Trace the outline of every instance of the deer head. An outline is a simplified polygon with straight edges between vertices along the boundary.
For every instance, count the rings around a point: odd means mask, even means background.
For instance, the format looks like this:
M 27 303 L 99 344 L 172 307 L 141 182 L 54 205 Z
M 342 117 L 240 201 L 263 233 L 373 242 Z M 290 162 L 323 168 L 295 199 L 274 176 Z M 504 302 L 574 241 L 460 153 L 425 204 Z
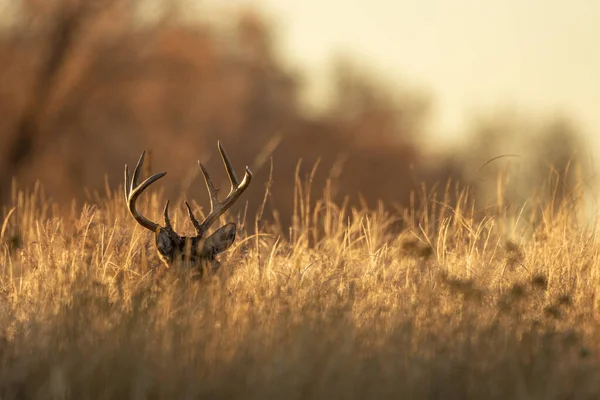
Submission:
M 209 228 L 225 211 L 231 207 L 249 185 L 253 175 L 247 166 L 244 177 L 240 183 L 222 144 L 217 144 L 231 184 L 231 189 L 224 201 L 219 202 L 216 189 L 205 167 L 199 161 L 198 164 L 204 177 L 210 197 L 211 211 L 201 224 L 195 217 L 188 203 L 185 203 L 189 217 L 196 231 L 196 236 L 187 237 L 178 235 L 172 227 L 168 211 L 169 201 L 167 201 L 164 210 L 164 227 L 149 220 L 140 214 L 136 207 L 136 202 L 139 196 L 153 183 L 165 176 L 166 172 L 154 174 L 138 185 L 139 174 L 144 161 L 145 152 L 142 153 L 133 173 L 132 179 L 130 180 L 127 164 L 125 168 L 125 197 L 128 208 L 131 214 L 138 223 L 155 234 L 155 242 L 159 256 L 165 264 L 169 267 L 177 263 L 184 263 L 201 269 L 205 266 L 214 271 L 219 268 L 220 264 L 215 257 L 220 253 L 228 249 L 235 240 L 236 232 L 236 223 L 229 223 L 221 227 L 206 238 L 206 234 Z

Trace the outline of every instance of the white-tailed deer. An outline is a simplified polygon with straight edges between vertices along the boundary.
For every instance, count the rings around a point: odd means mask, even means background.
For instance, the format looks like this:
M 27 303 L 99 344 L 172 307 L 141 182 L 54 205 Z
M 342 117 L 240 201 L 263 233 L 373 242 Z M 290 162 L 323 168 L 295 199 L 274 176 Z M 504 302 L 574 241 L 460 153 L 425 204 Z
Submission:
M 229 223 L 218 229 L 212 234 L 205 238 L 208 229 L 225 211 L 231 207 L 249 185 L 253 175 L 247 166 L 241 183 L 238 179 L 230 161 L 222 145 L 218 142 L 218 147 L 231 184 L 231 189 L 225 200 L 220 202 L 217 195 L 218 190 L 214 185 L 205 167 L 199 161 L 198 164 L 204 177 L 210 197 L 211 211 L 202 223 L 198 222 L 193 213 L 189 204 L 185 202 L 189 217 L 198 235 L 189 237 L 181 236 L 173 230 L 168 212 L 169 201 L 167 201 L 164 210 L 164 217 L 165 225 L 163 226 L 149 220 L 140 214 L 136 208 L 136 201 L 143 191 L 153 183 L 165 176 L 166 172 L 154 174 L 138 185 L 138 180 L 141 168 L 144 161 L 145 152 L 142 153 L 130 180 L 127 164 L 125 167 L 125 199 L 130 213 L 141 226 L 155 233 L 155 241 L 158 253 L 163 262 L 169 267 L 177 263 L 181 263 L 202 269 L 206 266 L 214 272 L 220 265 L 215 256 L 228 249 L 235 240 L 236 232 L 236 223 Z

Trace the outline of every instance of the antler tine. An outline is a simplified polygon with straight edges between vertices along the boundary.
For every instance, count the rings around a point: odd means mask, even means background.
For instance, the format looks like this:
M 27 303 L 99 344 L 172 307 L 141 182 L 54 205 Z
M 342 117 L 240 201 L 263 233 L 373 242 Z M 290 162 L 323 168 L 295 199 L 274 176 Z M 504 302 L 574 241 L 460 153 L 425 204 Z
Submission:
M 245 175 L 241 182 L 239 182 L 229 158 L 220 142 L 217 144 L 231 184 L 231 189 L 227 197 L 223 202 L 219 202 L 217 195 L 217 190 L 214 186 L 208 172 L 202 163 L 198 162 L 204 177 L 210 197 L 211 207 L 210 213 L 198 227 L 194 224 L 199 235 L 203 235 L 208 229 L 226 210 L 230 208 L 246 189 L 250 183 L 252 178 L 252 173 L 248 167 L 245 168 Z M 191 216 L 191 209 L 189 213 Z
M 187 208 L 188 214 L 189 217 L 198 235 L 203 235 L 204 233 L 203 229 L 201 225 L 195 217 L 188 202 L 186 200 L 185 204 Z
M 130 183 L 129 182 L 129 177 L 128 166 L 126 163 L 124 173 L 124 187 L 125 201 L 128 202 L 129 194 L 129 187 Z
M 215 187 L 209 174 L 207 170 L 202 163 L 198 160 L 198 164 L 200 167 L 205 180 L 206 185 L 210 196 L 211 214 L 215 208 L 219 203 L 217 193 L 218 190 Z
M 168 213 L 169 201 L 168 199 L 165 205 L 163 213 L 164 217 L 165 225 L 166 228 L 172 228 L 170 218 Z
M 131 194 L 137 185 L 141 169 L 142 166 L 145 158 L 145 151 L 143 151 L 134 170 L 131 182 L 130 190 L 130 194 Z
M 239 182 L 230 160 L 223 147 L 219 140 L 218 147 L 227 172 L 231 185 L 230 194 L 233 192 L 235 187 L 239 186 Z
M 130 212 L 139 224 L 148 229 L 154 232 L 161 226 L 149 220 L 143 216 L 137 211 L 136 204 L 137 199 L 141 194 L 145 190 L 153 183 L 166 175 L 166 172 L 158 173 L 151 176 L 139 185 L 137 183 L 140 174 L 140 170 L 144 160 L 145 154 L 145 150 L 141 155 L 135 168 L 131 180 L 129 177 L 128 166 L 125 164 L 125 196 L 127 205 Z

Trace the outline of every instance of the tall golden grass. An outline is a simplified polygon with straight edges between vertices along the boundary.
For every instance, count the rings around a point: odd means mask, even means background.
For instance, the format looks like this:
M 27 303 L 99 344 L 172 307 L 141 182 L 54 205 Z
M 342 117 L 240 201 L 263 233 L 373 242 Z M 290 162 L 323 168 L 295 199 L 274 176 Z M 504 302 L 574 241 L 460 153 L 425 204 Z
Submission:
M 261 216 L 240 218 L 240 234 L 232 250 L 222 256 L 222 272 L 201 282 L 190 280 L 185 273 L 172 272 L 155 281 L 151 269 L 161 265 L 155 254 L 152 235 L 138 227 L 126 212 L 121 190 L 101 195 L 68 217 L 59 216 L 39 186 L 30 191 L 13 191 L 13 199 L 0 221 L 0 399 L 147 399 L 248 398 L 295 399 L 318 398 L 505 399 L 596 398 L 600 397 L 599 243 L 595 221 L 583 213 L 581 197 L 565 196 L 557 203 L 530 200 L 521 208 L 499 202 L 494 208 L 478 209 L 469 191 L 450 184 L 442 190 L 415 194 L 414 206 L 398 211 L 355 209 L 330 201 L 327 190 L 317 197 L 308 182 L 298 179 L 294 195 L 295 215 L 291 228 L 262 221 Z M 147 197 L 143 212 L 157 219 L 164 200 L 160 194 Z M 191 230 L 181 209 L 172 218 L 179 230 Z

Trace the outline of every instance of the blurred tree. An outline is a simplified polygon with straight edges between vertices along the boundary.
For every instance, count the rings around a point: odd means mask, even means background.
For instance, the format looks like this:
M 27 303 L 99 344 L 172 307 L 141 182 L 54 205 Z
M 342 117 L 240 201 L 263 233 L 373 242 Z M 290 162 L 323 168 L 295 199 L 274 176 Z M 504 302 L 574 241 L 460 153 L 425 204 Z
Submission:
M 477 126 L 471 146 L 453 160 L 434 167 L 419 147 L 430 112 L 430 101 L 421 91 L 394 86 L 350 60 L 341 57 L 333 66 L 334 83 L 331 103 L 321 114 L 306 115 L 300 103 L 301 75 L 280 61 L 272 29 L 258 13 L 251 10 L 225 14 L 221 24 L 209 8 L 210 18 L 194 19 L 186 13 L 186 1 L 155 0 L 60 0 L 54 1 L 20 0 L 21 12 L 13 15 L 16 21 L 0 33 L 0 201 L 6 201 L 11 177 L 16 176 L 23 187 L 40 179 L 53 199 L 64 204 L 83 197 L 83 186 L 93 189 L 103 188 L 105 174 L 113 187 L 121 183 L 123 164 L 135 162 L 142 149 L 152 150 L 151 169 L 169 171 L 169 178 L 160 181 L 169 197 L 191 197 L 206 205 L 205 187 L 195 179 L 198 173 L 195 161 L 200 158 L 215 175 L 216 184 L 227 184 L 214 144 L 221 139 L 238 168 L 248 163 L 255 173 L 255 183 L 245 194 L 250 216 L 262 204 L 270 157 L 275 166 L 269 207 L 280 212 L 284 224 L 292 213 L 295 169 L 301 157 L 300 175 L 305 177 L 318 161 L 312 192 L 318 197 L 329 179 L 337 201 L 350 194 L 350 204 L 359 205 L 362 198 L 373 207 L 380 198 L 387 204 L 407 205 L 411 190 L 416 190 L 424 179 L 426 185 L 469 170 L 464 165 L 480 165 L 501 152 L 513 127 L 488 123 Z M 573 137 L 564 126 L 553 124 L 554 141 Z M 563 143 L 547 155 L 554 158 L 567 148 Z M 493 178 L 478 174 L 482 188 Z
M 425 125 L 429 118 L 430 102 L 427 96 L 414 90 L 393 85 L 388 81 L 381 81 L 376 74 L 360 66 L 357 62 L 344 57 L 338 57 L 333 66 L 334 95 L 332 105 L 328 110 L 327 116 L 338 124 L 342 125 L 348 139 L 353 141 L 362 146 L 375 146 L 392 143 L 409 144 L 414 143 L 416 138 L 423 133 Z
M 9 179 L 31 162 L 33 156 L 45 150 L 46 146 L 51 140 L 56 141 L 58 131 L 54 130 L 55 121 L 72 89 L 78 84 L 90 60 L 93 49 L 91 44 L 95 44 L 93 36 L 100 30 L 103 40 L 120 25 L 114 16 L 125 16 L 126 10 L 120 2 L 113 0 L 100 0 L 93 2 L 81 0 L 47 2 L 32 0 L 22 0 L 21 5 L 23 23 L 7 33 L 3 44 L 5 61 L 11 59 L 14 65 L 7 65 L 2 76 L 2 83 L 6 91 L 13 95 L 12 90 L 21 92 L 15 107 L 6 106 L 9 100 L 1 103 L 14 113 L 5 116 L 14 124 L 14 133 L 5 137 L 2 156 L 4 173 L 0 175 L 0 198 L 6 197 Z M 26 71 L 20 69 L 19 61 L 25 62 Z
M 7 152 L 10 163 L 2 177 L 7 182 L 14 174 L 27 185 L 39 177 L 56 200 L 63 202 L 81 194 L 82 186 L 99 187 L 106 171 L 112 183 L 120 182 L 123 162 L 132 163 L 143 149 L 161 149 L 152 153 L 153 167 L 171 172 L 170 176 L 188 178 L 163 181 L 167 191 L 202 199 L 205 195 L 202 185 L 190 185 L 195 175 L 194 160 L 200 157 L 212 170 L 221 171 L 213 147 L 217 139 L 224 141 L 233 160 L 250 163 L 257 173 L 254 195 L 249 194 L 250 211 L 257 208 L 262 199 L 268 157 L 274 157 L 276 173 L 271 206 L 289 216 L 297 160 L 302 157 L 304 169 L 309 169 L 320 159 L 321 164 L 314 182 L 315 188 L 323 187 L 327 178 L 334 178 L 338 194 L 361 193 L 372 204 L 380 197 L 401 202 L 412 184 L 408 169 L 419 159 L 416 147 L 410 143 L 424 117 L 422 99 L 407 91 L 394 97 L 366 74 L 350 74 L 352 64 L 338 65 L 340 79 L 332 109 L 315 118 L 305 117 L 298 100 L 299 75 L 283 67 L 277 57 L 270 29 L 259 15 L 251 10 L 242 10 L 231 27 L 215 26 L 200 22 L 182 23 L 175 11 L 166 13 L 169 17 L 139 20 L 141 1 L 124 2 L 86 2 L 62 0 L 51 7 L 44 2 L 32 2 L 25 15 L 40 22 L 27 29 L 23 23 L 16 32 L 29 32 L 19 38 L 20 46 L 13 47 L 3 74 L 7 85 L 0 101 L 16 123 L 3 129 L 11 139 Z M 11 109 L 8 98 L 16 94 L 26 96 L 23 106 Z M 32 58 L 41 66 L 27 71 L 19 67 Z M 385 184 L 386 172 L 398 172 L 394 185 Z M 15 83 L 29 80 L 35 82 L 29 89 Z M 0 50 L 10 40 L 0 38 Z M 47 30 L 61 32 L 47 36 Z

